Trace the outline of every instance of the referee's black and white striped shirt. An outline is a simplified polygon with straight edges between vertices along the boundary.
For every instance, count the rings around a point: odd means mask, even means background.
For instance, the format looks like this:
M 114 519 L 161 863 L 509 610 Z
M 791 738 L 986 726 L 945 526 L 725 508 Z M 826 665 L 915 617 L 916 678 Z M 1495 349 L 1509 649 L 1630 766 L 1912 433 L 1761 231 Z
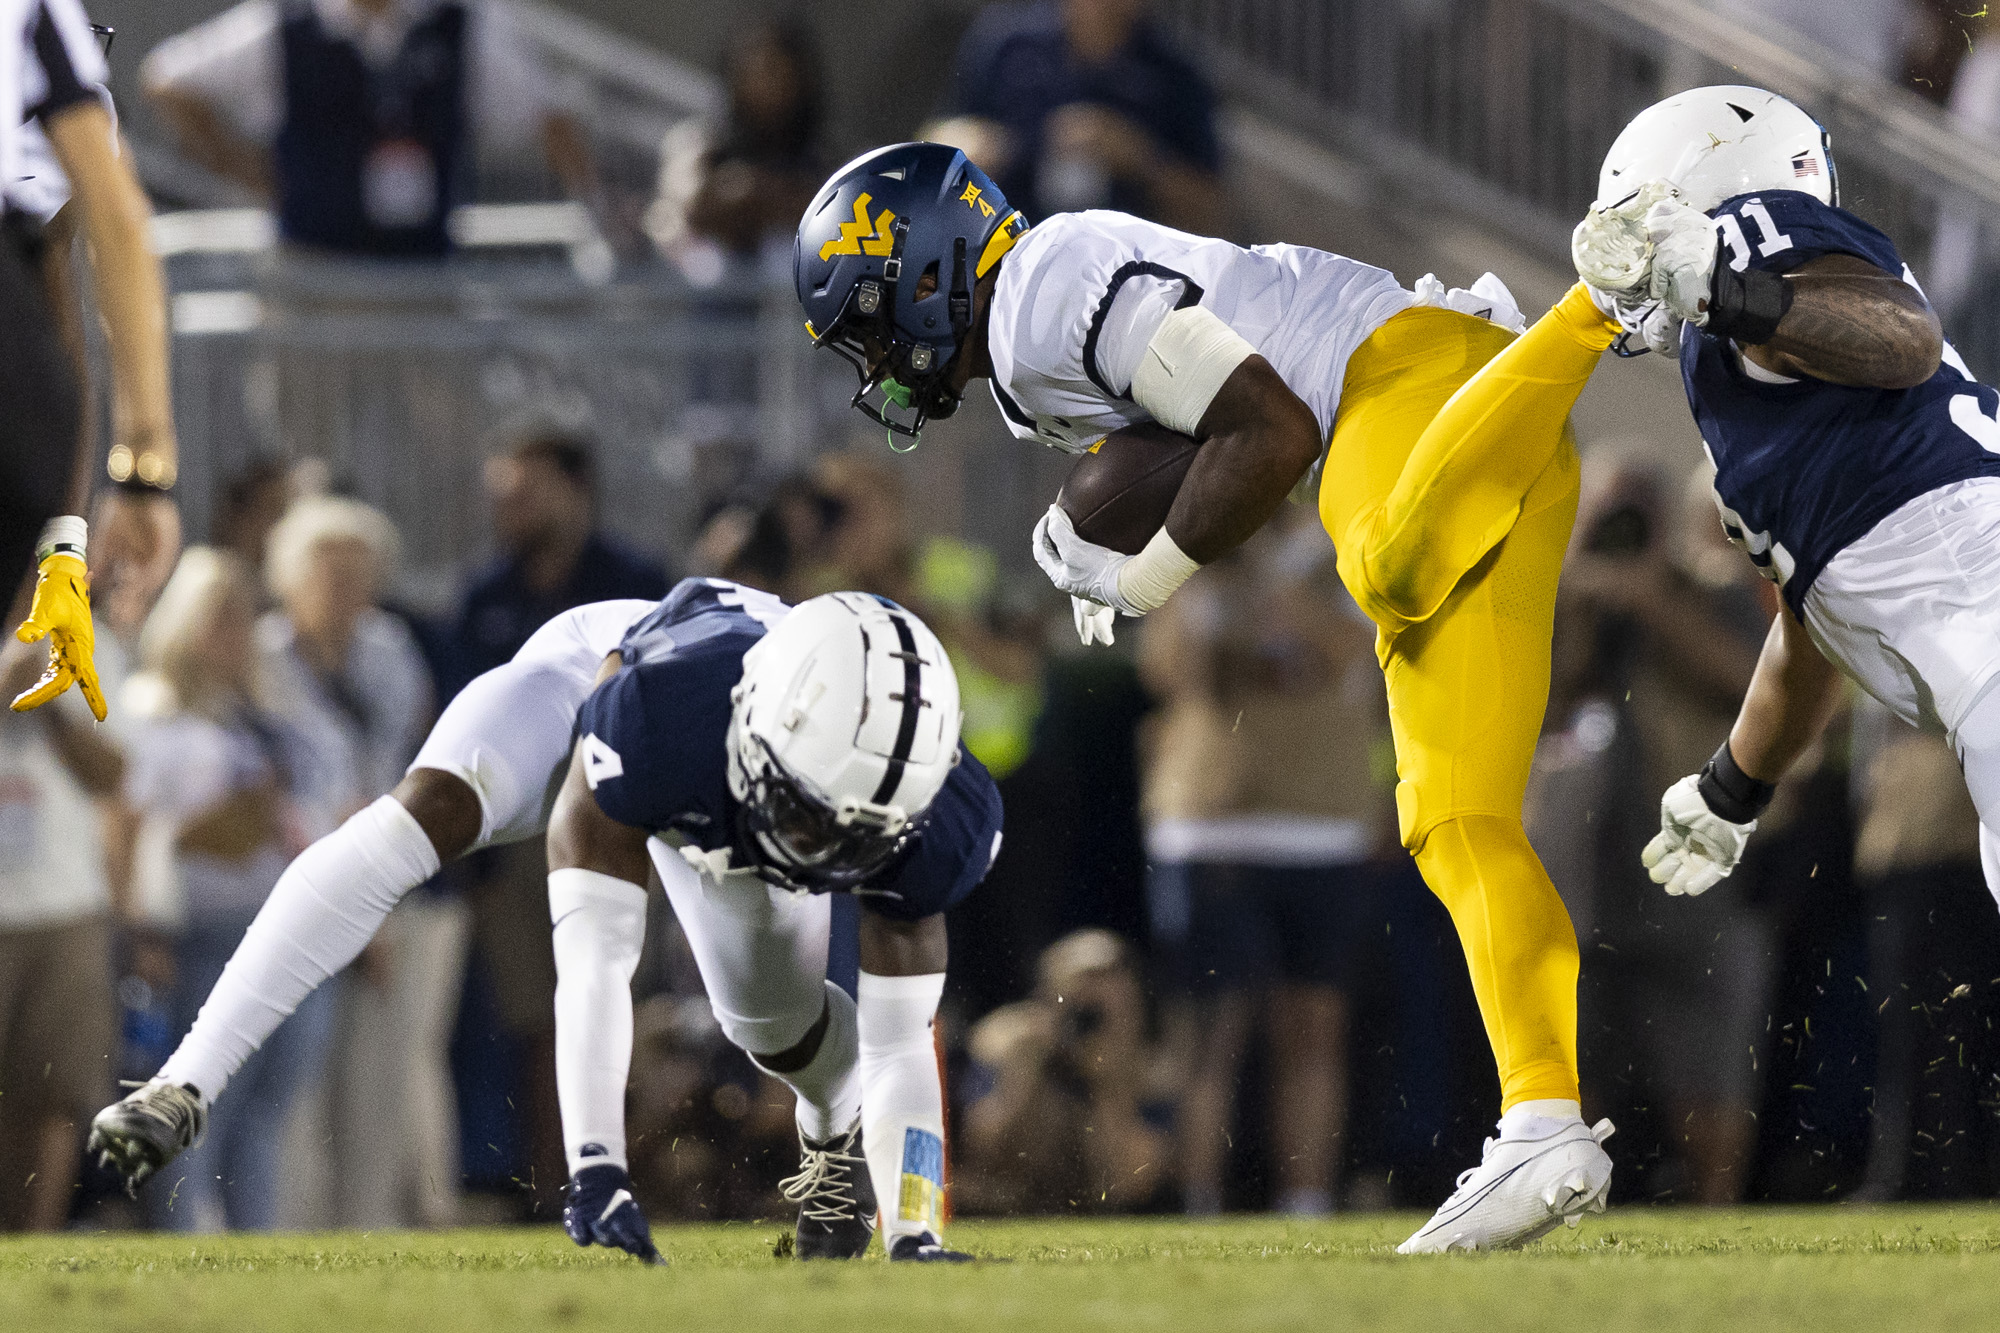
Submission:
M 80 0 L 0 0 L 0 33 L 10 34 L 20 54 L 11 61 L 0 54 L 0 190 L 10 207 L 22 206 L 17 196 L 30 190 L 37 167 L 24 157 L 24 126 L 30 121 L 44 122 L 59 112 L 86 101 L 109 101 L 103 87 L 108 71 Z

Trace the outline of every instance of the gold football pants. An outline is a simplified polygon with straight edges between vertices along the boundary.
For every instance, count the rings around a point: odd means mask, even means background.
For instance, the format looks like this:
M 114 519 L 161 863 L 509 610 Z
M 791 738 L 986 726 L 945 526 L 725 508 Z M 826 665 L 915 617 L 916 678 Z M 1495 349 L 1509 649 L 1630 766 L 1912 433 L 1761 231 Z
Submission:
M 1578 953 L 1574 929 L 1521 824 L 1522 801 L 1548 697 L 1555 588 L 1577 509 L 1578 461 L 1567 415 L 1616 328 L 1600 317 L 1581 286 L 1520 338 L 1486 321 L 1435 307 L 1412 308 L 1387 321 L 1350 359 L 1318 502 L 1345 584 L 1378 627 L 1378 658 L 1385 673 L 1399 778 L 1396 795 L 1402 841 L 1455 922 L 1499 1070 L 1504 1109 L 1524 1100 L 1578 1097 L 1576 1046 Z

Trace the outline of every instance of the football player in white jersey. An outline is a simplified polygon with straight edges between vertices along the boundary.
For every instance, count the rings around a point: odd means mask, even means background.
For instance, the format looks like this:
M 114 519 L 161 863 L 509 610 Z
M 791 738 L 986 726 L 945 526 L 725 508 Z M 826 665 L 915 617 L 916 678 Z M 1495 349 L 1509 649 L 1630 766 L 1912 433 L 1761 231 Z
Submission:
M 1642 853 L 1653 879 L 1673 894 L 1701 894 L 1732 872 L 1777 781 L 1826 723 L 1848 677 L 1913 725 L 1945 734 L 1956 749 L 1981 821 L 1980 851 L 1989 887 L 2000 893 L 2000 554 L 2000 393 L 1976 380 L 1943 333 L 1914 275 L 1886 235 L 1841 207 L 1828 133 L 1803 109 L 1764 89 L 1726 85 L 1682 92 L 1641 113 L 1614 142 L 1601 173 L 1598 205 L 1576 232 L 1575 257 L 1585 280 L 1612 290 L 1626 319 L 1656 351 L 1678 353 L 1691 406 L 1716 472 L 1717 501 L 1725 530 L 1784 596 L 1732 734 L 1702 772 L 1673 785 L 1662 800 L 1662 831 Z
M 982 172 L 948 146 L 905 143 L 864 155 L 835 173 L 809 207 L 796 239 L 795 282 L 815 342 L 846 354 L 862 374 L 854 405 L 893 431 L 915 436 L 927 418 L 950 414 L 971 378 L 986 378 L 1015 436 L 1080 453 L 1118 427 L 1150 420 L 1200 442 L 1163 528 L 1138 555 L 1124 556 L 1079 538 L 1067 514 L 1052 506 L 1033 534 L 1037 561 L 1073 602 L 1084 641 L 1109 640 L 1114 614 L 1145 615 L 1200 566 L 1248 538 L 1296 487 L 1316 497 L 1346 585 L 1377 626 L 1398 751 L 1400 836 L 1455 921 L 1499 1068 L 1503 1094 L 1498 1138 L 1405 1252 L 1517 1246 L 1604 1204 L 1612 1166 L 1600 1143 L 1611 1128 L 1582 1121 L 1576 1069 L 1576 942 L 1572 924 L 1521 828 L 1521 802 L 1547 699 L 1554 590 L 1576 510 L 1578 467 L 1567 413 L 1619 325 L 1582 284 L 1518 338 L 1519 316 L 1496 281 L 1449 295 L 1433 279 L 1408 292 L 1388 272 L 1330 253 L 1279 244 L 1246 249 L 1107 211 L 1054 216 L 1030 229 Z

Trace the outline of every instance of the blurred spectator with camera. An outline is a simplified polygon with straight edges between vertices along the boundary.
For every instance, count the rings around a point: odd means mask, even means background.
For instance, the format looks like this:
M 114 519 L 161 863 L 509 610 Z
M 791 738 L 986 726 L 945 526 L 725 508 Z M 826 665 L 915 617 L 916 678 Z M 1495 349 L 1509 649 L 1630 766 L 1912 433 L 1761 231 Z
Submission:
M 111 737 L 92 724 L 81 698 L 72 693 L 31 714 L 0 714 L 0 1230 L 61 1230 L 69 1217 L 82 1139 L 93 1105 L 109 1092 L 117 1041 L 111 972 L 113 899 L 105 864 L 98 802 L 115 795 L 124 773 L 123 753 Z M 15 692 L 31 684 L 41 665 L 31 657 L 14 661 L 18 678 L 0 681 L 0 690 Z
M 1206 78 L 1146 14 L 1146 0 L 1050 0 L 1029 6 L 991 5 L 978 14 L 962 41 L 953 71 L 945 118 L 923 129 L 923 137 L 961 147 L 1032 221 L 1063 211 L 1111 207 L 1200 234 L 1216 234 L 1224 226 L 1220 146 L 1214 122 L 1214 95 Z
M 456 1012 L 469 929 L 469 911 L 461 901 L 440 892 L 422 891 L 407 896 L 391 913 L 341 988 L 335 1044 L 329 1060 L 314 1141 L 329 1146 L 323 1187 L 309 1191 L 308 1217 L 320 1224 L 377 1228 L 453 1221 L 458 1149 L 447 1049 Z M 398 536 L 385 514 L 355 499 L 310 495 L 294 503 L 268 535 L 265 575 L 279 605 L 258 622 L 263 697 L 309 738 L 314 753 L 343 770 L 350 794 L 343 815 L 390 790 L 401 779 L 434 714 L 428 670 L 407 625 L 378 605 L 400 549 Z
M 1139 650 L 1143 680 L 1163 704 L 1149 739 L 1145 792 L 1151 927 L 1172 1029 L 1186 1068 L 1176 1133 L 1185 1207 L 1201 1215 L 1222 1211 L 1235 1131 L 1240 1069 L 1255 1039 L 1268 1044 L 1272 1198 L 1279 1211 L 1318 1215 L 1334 1207 L 1347 1109 L 1347 1032 L 1376 872 L 1370 861 L 1388 848 L 1393 824 L 1386 786 L 1371 774 L 1372 752 L 1385 736 L 1387 716 L 1368 625 L 1337 584 L 1332 548 L 1308 509 L 1289 511 L 1234 555 L 1206 567 L 1146 625 Z
M 598 189 L 587 138 L 504 0 L 245 0 L 154 48 L 141 65 L 142 88 L 192 160 L 271 203 L 285 241 L 354 255 L 438 257 L 451 250 L 450 210 L 474 198 L 476 181 L 518 172 L 518 163 L 542 158 L 571 196 L 590 200 Z
M 182 556 L 139 637 L 142 671 L 127 682 L 118 704 L 130 716 L 125 797 L 138 816 L 134 893 L 173 938 L 173 1031 L 184 1032 L 286 864 L 313 839 L 331 830 L 351 798 L 345 772 L 312 749 L 307 737 L 258 702 L 256 633 L 257 587 L 246 563 L 214 548 L 190 547 Z M 326 986 L 307 999 L 248 1062 L 213 1108 L 204 1140 L 180 1160 L 180 1189 L 150 1194 L 159 1223 L 176 1230 L 269 1229 L 279 1224 L 286 1124 L 298 1097 L 317 1079 L 326 1051 L 338 988 Z
M 691 118 L 670 129 L 663 141 L 657 195 L 646 215 L 646 227 L 655 244 L 698 286 L 714 285 L 739 264 L 760 259 L 788 275 L 792 240 L 798 221 L 830 168 L 821 146 L 823 103 L 819 56 L 809 31 L 798 21 L 764 21 L 737 27 L 722 58 L 728 102 L 725 122 L 713 126 Z
M 1138 969 L 1123 938 L 1105 929 L 1087 929 L 1067 935 L 1043 952 L 1034 997 L 998 1008 L 976 1023 L 969 1037 L 974 1089 L 962 1118 L 954 1195 L 969 1213 L 1124 1212 L 1157 1206 L 1172 1190 L 1171 1140 L 1163 1125 L 1169 1113 L 1155 1089 L 1161 1073 L 1155 1051 L 1146 1038 L 1146 1012 Z
M 1551 733 L 1541 748 L 1529 802 L 1530 832 L 1577 924 L 1584 954 L 1582 1041 L 1588 1094 L 1615 1117 L 1634 1108 L 1655 1108 L 1667 1158 L 1644 1182 L 1648 1194 L 1669 1190 L 1705 1204 L 1736 1202 L 1747 1188 L 1760 1094 L 1759 1062 L 1774 974 L 1774 934 L 1748 872 L 1699 897 L 1669 898 L 1647 878 L 1638 853 L 1657 829 L 1659 794 L 1685 773 L 1698 771 L 1729 733 L 1772 614 L 1771 597 L 1750 564 L 1723 539 L 1705 463 L 1676 488 L 1661 468 L 1613 444 L 1587 455 L 1578 524 L 1558 603 Z M 1782 825 L 1786 812 L 1774 806 L 1772 824 Z

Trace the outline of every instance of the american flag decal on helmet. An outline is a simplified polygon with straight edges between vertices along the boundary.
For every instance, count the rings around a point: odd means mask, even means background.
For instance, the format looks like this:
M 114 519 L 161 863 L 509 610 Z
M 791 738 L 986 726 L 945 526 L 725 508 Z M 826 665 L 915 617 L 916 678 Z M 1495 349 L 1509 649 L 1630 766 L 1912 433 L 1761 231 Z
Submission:
M 1795 178 L 1816 177 L 1822 174 L 1818 160 L 1810 154 L 1804 154 L 1792 159 L 1792 165 Z

